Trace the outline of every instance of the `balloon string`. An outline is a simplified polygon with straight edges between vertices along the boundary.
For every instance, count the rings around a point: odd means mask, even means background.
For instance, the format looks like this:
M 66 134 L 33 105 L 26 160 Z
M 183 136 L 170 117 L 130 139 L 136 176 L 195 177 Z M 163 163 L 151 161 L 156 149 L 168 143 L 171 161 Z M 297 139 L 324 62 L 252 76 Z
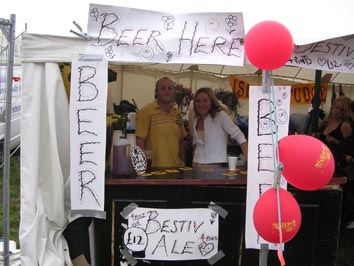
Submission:
M 275 98 L 274 93 L 274 87 L 271 85 L 274 84 L 269 81 L 273 79 L 272 78 L 271 71 L 266 71 L 265 75 L 269 75 L 270 76 L 266 78 L 265 84 L 268 94 L 268 98 L 270 110 L 269 109 L 270 117 L 270 127 L 272 139 L 272 147 L 273 157 L 272 155 L 273 160 L 274 180 L 276 179 L 277 171 L 276 149 L 276 145 L 274 138 L 276 134 L 277 136 L 277 126 L 275 105 L 274 98 Z M 273 123 L 274 120 L 274 125 Z M 275 131 L 274 129 L 275 126 Z M 276 181 L 274 184 L 275 185 Z
M 283 239 L 282 232 L 281 207 L 280 202 L 280 182 L 283 166 L 279 161 L 278 132 L 277 114 L 274 87 L 273 78 L 270 70 L 269 74 L 269 78 L 266 79 L 266 84 L 268 91 L 268 97 L 270 104 L 270 112 L 271 122 L 270 120 L 271 127 L 273 159 L 274 181 L 273 185 L 276 189 L 277 201 L 278 224 L 279 236 L 279 241 L 278 258 L 281 264 L 281 266 L 285 265 L 285 261 L 283 257 L 282 250 L 282 243 Z M 272 124 L 274 120 L 274 125 Z M 275 131 L 274 129 L 275 126 Z
M 285 261 L 283 257 L 282 251 L 283 241 L 282 227 L 281 212 L 280 195 L 280 187 L 279 184 L 276 188 L 277 196 L 277 202 L 278 220 L 279 240 L 278 254 L 278 258 L 281 264 L 281 266 L 285 265 Z
M 275 97 L 274 88 L 273 78 L 271 73 L 273 72 L 269 71 L 268 70 L 269 76 L 270 77 L 266 79 L 265 84 L 266 87 L 268 92 L 268 98 L 270 105 L 270 122 L 272 141 L 273 162 L 274 182 L 274 186 L 275 188 L 280 185 L 281 172 L 282 172 L 283 167 L 281 163 L 279 161 L 279 151 L 278 142 L 279 138 L 278 135 L 278 131 L 277 114 Z M 273 123 L 274 120 L 274 125 Z
M 280 265 L 283 266 L 285 266 L 286 265 L 285 260 L 283 256 L 281 245 L 278 249 L 277 253 L 279 261 L 280 261 Z

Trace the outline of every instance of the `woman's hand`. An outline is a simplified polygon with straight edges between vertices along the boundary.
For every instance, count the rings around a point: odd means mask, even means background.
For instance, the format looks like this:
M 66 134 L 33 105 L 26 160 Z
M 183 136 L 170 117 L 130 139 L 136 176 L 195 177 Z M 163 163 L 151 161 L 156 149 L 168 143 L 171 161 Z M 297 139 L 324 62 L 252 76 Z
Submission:
M 340 143 L 337 139 L 329 135 L 327 135 L 326 138 L 327 143 L 331 143 L 338 144 Z

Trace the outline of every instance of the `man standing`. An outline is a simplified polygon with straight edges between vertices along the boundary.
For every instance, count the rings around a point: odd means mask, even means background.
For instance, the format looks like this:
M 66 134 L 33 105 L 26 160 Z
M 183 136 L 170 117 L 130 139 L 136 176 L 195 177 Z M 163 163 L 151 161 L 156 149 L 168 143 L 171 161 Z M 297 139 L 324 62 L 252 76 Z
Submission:
M 185 153 L 184 138 L 186 135 L 182 117 L 178 110 L 177 106 L 174 101 L 175 85 L 173 81 L 170 78 L 164 77 L 157 81 L 155 89 L 155 100 L 142 108 L 137 115 L 136 143 L 142 150 L 153 150 L 153 154 L 152 167 L 180 167 L 185 165 Z

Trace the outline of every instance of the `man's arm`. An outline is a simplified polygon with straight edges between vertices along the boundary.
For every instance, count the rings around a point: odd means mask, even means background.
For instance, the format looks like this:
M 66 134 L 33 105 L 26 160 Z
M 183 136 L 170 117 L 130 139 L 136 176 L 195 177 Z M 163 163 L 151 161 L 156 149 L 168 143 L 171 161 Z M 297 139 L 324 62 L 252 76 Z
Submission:
M 136 138 L 136 145 L 142 149 L 143 150 L 145 150 L 145 138 L 137 137 Z

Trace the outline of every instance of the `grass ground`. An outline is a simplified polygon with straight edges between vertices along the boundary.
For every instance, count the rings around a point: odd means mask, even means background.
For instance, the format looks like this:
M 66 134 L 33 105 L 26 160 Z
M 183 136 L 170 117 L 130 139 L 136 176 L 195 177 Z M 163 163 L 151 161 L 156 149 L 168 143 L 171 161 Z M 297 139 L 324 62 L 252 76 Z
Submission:
M 10 240 L 14 240 L 17 244 L 17 248 L 19 248 L 19 242 L 18 238 L 20 218 L 20 161 L 19 156 L 12 156 L 10 162 L 10 178 L 9 176 L 10 187 L 9 191 L 10 195 L 9 210 L 10 215 L 9 220 L 10 227 L 9 232 Z M 0 236 L 3 237 L 3 167 L 1 167 L 1 171 L 0 175 L 1 179 L 1 183 L 0 194 L 1 198 L 0 221 L 1 221 L 0 228 Z

